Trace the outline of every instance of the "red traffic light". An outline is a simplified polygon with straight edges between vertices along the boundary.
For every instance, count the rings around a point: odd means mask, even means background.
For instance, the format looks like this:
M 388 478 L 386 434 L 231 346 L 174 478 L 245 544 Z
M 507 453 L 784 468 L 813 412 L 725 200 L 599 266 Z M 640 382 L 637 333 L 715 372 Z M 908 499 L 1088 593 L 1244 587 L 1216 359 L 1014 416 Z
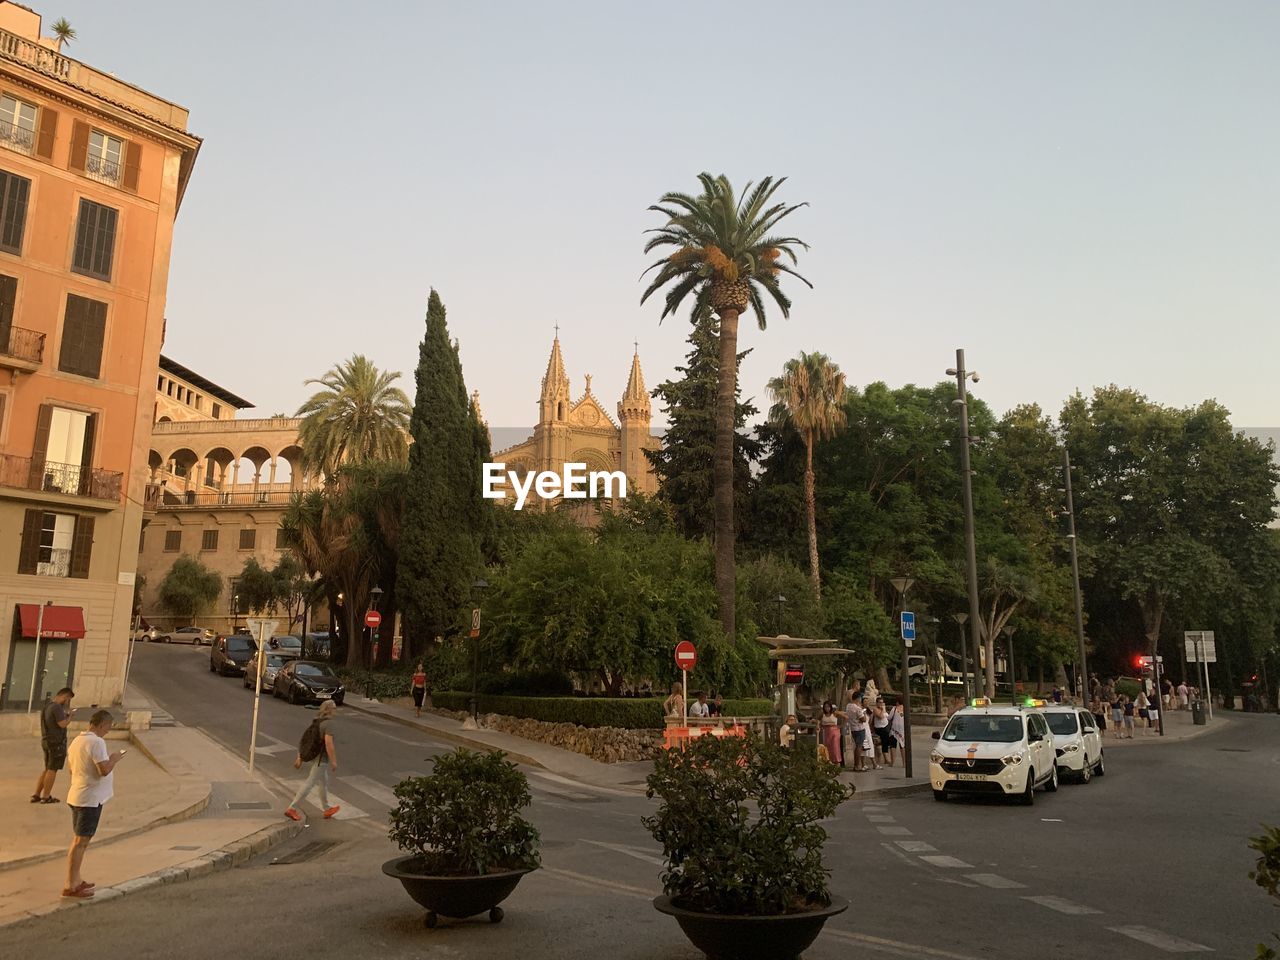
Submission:
M 1133 659 L 1133 664 L 1135 668 L 1140 669 L 1146 666 L 1145 657 L 1142 655 L 1135 655 Z

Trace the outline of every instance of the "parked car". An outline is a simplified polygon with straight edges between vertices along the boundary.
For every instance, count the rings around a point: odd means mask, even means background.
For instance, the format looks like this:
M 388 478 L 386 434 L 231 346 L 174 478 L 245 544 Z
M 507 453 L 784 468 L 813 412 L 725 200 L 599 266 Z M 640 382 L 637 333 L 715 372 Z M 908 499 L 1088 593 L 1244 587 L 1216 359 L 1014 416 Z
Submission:
M 210 659 L 210 671 L 225 676 L 234 676 L 243 675 L 247 664 L 256 651 L 255 641 L 249 635 L 236 634 L 218 639 L 211 648 Z
M 1049 704 L 1042 708 L 1052 734 L 1060 777 L 1070 777 L 1084 783 L 1089 783 L 1093 776 L 1105 774 L 1105 762 L 1100 734 L 1092 712 L 1075 706 Z
M 217 635 L 212 629 L 195 626 L 183 626 L 160 635 L 159 639 L 167 643 L 173 643 L 177 642 L 198 645 L 203 644 L 212 645 Z
M 160 631 L 154 626 L 149 624 L 145 621 L 140 621 L 134 636 L 135 641 L 143 641 L 150 642 L 158 640 L 160 636 Z
M 303 648 L 301 639 L 292 635 L 274 635 L 267 642 L 268 651 L 277 653 L 288 658 L 297 659 L 303 657 Z
M 326 631 L 306 633 L 304 640 L 304 656 L 317 659 L 327 659 L 331 655 L 332 645 L 332 635 Z
M 345 690 L 339 678 L 326 664 L 314 661 L 293 660 L 284 664 L 275 675 L 272 692 L 275 697 L 281 697 L 294 704 L 318 702 L 331 699 L 336 705 L 342 705 L 345 694 Z
M 271 691 L 274 683 L 275 676 L 279 669 L 289 662 L 290 658 L 277 652 L 268 651 L 262 667 L 261 679 L 262 683 L 261 689 L 264 693 Z M 243 685 L 245 689 L 252 690 L 255 678 L 258 674 L 257 657 L 255 653 L 247 662 L 244 669 L 244 678 Z
M 1059 783 L 1054 738 L 1044 714 L 1038 706 L 996 705 L 986 698 L 979 698 L 953 715 L 942 732 L 933 734 L 936 743 L 930 757 L 929 773 L 935 799 L 941 801 L 953 794 L 966 793 L 1015 798 L 1025 805 L 1034 804 L 1034 790 L 1042 785 L 1047 792 L 1056 792 Z

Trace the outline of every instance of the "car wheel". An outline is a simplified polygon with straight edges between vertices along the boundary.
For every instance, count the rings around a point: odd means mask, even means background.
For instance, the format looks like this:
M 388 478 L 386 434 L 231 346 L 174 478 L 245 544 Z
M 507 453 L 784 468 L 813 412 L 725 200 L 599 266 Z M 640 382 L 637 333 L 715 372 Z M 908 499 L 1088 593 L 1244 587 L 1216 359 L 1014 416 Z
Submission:
M 1098 759 L 1096 763 L 1094 773 L 1098 776 L 1105 776 L 1104 752 L 1100 752 Z
M 933 796 L 935 801 L 942 802 L 946 800 L 946 790 L 933 789 Z
M 1046 792 L 1057 792 L 1059 784 L 1058 769 L 1056 763 L 1052 767 L 1050 778 L 1045 782 L 1045 788 Z
M 1086 754 L 1085 762 L 1080 773 L 1080 782 L 1083 784 L 1087 784 L 1091 782 L 1093 773 L 1093 763 L 1089 761 Z
M 1034 782 L 1034 770 L 1029 770 L 1024 790 L 1019 797 L 1020 805 L 1029 806 L 1033 805 L 1035 801 Z
M 333 701 L 335 705 L 341 707 L 343 704 L 343 697 L 335 697 Z

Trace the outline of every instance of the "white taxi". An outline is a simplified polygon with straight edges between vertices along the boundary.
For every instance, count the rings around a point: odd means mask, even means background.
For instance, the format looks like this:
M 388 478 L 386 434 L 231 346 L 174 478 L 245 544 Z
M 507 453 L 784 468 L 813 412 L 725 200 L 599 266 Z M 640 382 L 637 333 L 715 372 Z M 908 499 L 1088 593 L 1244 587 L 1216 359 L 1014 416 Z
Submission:
M 932 734 L 937 742 L 930 756 L 930 778 L 935 800 L 943 801 L 950 794 L 974 794 L 1016 797 L 1025 805 L 1034 804 L 1034 790 L 1041 785 L 1050 793 L 1058 788 L 1058 770 L 1055 760 L 1054 739 L 1039 701 L 1028 701 L 1023 705 L 996 705 L 986 698 L 977 698 L 952 716 L 943 731 Z
M 1083 783 L 1089 783 L 1094 775 L 1105 775 L 1105 768 L 1101 738 L 1093 713 L 1077 706 L 1049 704 L 1043 711 L 1053 736 L 1057 764 L 1061 776 L 1074 778 Z

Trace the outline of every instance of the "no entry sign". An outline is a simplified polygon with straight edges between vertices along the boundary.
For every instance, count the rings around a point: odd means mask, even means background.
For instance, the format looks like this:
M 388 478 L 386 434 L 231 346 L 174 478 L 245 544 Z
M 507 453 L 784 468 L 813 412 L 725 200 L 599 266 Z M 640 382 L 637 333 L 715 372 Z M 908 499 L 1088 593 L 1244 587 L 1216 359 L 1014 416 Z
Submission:
M 693 643 L 686 641 L 680 641 L 675 648 L 675 662 L 677 667 L 683 671 L 689 671 L 693 670 L 696 664 L 696 649 Z
M 380 626 L 381 620 L 381 616 L 379 612 L 375 610 L 370 610 L 365 614 L 364 621 L 365 625 L 371 629 L 375 629 Z

